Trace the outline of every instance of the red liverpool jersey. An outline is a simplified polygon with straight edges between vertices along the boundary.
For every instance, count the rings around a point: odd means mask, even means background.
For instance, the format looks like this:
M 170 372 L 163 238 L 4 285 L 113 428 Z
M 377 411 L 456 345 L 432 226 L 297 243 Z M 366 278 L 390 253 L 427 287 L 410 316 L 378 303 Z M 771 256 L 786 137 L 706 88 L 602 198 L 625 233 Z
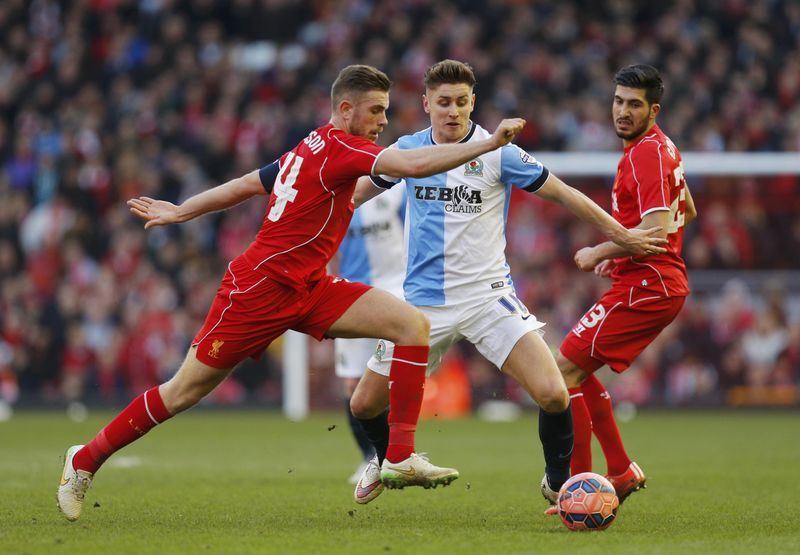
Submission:
M 346 232 L 354 210 L 353 197 L 356 182 L 359 177 L 371 174 L 378 156 L 383 148 L 365 138 L 351 135 L 329 124 L 313 131 L 292 150 L 281 157 L 279 170 L 261 229 L 243 256 L 255 270 L 276 280 L 294 287 L 304 287 L 306 283 L 315 281 L 325 276 L 325 267 L 338 248 Z
M 659 210 L 669 210 L 667 253 L 650 256 L 632 256 L 616 259 L 616 267 L 611 276 L 615 284 L 638 287 L 657 292 L 667 296 L 687 296 L 689 292 L 686 268 L 681 255 L 684 227 L 686 187 L 680 153 L 673 143 L 655 124 L 648 133 L 626 148 L 619 163 L 612 194 L 612 216 L 628 229 L 638 226 L 646 214 Z

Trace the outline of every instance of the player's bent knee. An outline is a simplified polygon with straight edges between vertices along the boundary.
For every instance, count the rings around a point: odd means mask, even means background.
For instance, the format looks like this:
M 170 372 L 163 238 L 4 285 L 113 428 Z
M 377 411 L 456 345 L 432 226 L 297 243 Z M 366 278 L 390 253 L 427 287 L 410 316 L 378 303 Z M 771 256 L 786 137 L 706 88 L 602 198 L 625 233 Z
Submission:
M 415 307 L 416 316 L 418 321 L 418 329 L 417 331 L 419 335 L 418 338 L 421 343 L 427 344 L 430 336 L 430 330 L 431 326 L 430 321 L 426 315 L 421 311 Z
M 373 402 L 366 396 L 355 394 L 350 400 L 350 409 L 352 414 L 355 418 L 363 420 L 373 418 L 379 415 L 385 408 L 384 406 L 379 406 Z
M 430 330 L 430 323 L 426 315 L 416 308 L 409 305 L 408 309 L 404 315 L 403 322 L 400 327 L 397 338 L 394 342 L 401 345 L 427 345 L 429 340 Z
M 552 387 L 540 393 L 536 399 L 538 405 L 545 411 L 549 413 L 560 413 L 566 410 L 569 405 L 569 393 L 562 387 Z

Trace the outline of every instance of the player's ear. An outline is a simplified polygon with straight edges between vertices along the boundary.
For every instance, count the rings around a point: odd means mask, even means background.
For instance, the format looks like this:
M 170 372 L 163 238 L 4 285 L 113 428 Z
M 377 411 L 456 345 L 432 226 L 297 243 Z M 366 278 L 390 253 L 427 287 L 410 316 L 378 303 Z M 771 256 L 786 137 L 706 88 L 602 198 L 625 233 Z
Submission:
M 430 108 L 429 101 L 427 95 L 423 94 L 422 97 L 423 104 L 423 108 L 425 113 L 428 114 L 430 113 Z
M 651 118 L 655 118 L 660 111 L 661 107 L 659 103 L 655 103 L 650 107 L 651 113 Z
M 354 107 L 353 103 L 350 99 L 344 98 L 338 103 L 338 110 L 341 115 L 347 120 L 351 117 Z

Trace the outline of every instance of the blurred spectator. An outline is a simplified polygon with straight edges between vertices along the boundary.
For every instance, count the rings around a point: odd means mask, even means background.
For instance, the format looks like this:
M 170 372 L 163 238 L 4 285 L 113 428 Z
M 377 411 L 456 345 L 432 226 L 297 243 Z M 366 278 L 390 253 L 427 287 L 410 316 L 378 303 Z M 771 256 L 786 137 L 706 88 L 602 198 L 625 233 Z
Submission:
M 329 116 L 328 84 L 344 64 L 359 62 L 377 65 L 394 79 L 389 127 L 381 143 L 426 126 L 418 92 L 424 68 L 444 56 L 462 59 L 475 66 L 481 98 L 473 117 L 488 128 L 507 115 L 522 115 L 530 122 L 517 143 L 529 150 L 619 150 L 609 122 L 611 74 L 622 65 L 645 61 L 661 68 L 666 84 L 667 117 L 659 124 L 688 151 L 800 151 L 800 4 L 791 0 L 649 3 L 628 0 L 518 1 L 351 0 L 344 2 L 265 1 L 215 2 L 201 0 L 86 2 L 4 0 L 0 12 L 0 398 L 15 401 L 20 386 L 23 397 L 74 400 L 97 396 L 112 402 L 160 381 L 174 368 L 210 302 L 225 260 L 241 250 L 263 217 L 263 205 L 252 203 L 178 227 L 145 232 L 127 213 L 124 200 L 142 194 L 175 202 L 273 160 Z M 755 383 L 797 384 L 800 374 L 800 325 L 797 311 L 778 315 L 761 294 L 733 281 L 717 296 L 692 295 L 674 330 L 644 358 L 635 381 L 618 385 L 632 401 L 680 403 L 711 398 L 711 390 Z M 800 258 L 800 184 L 797 176 L 757 179 L 709 178 L 690 182 L 702 217 L 687 230 L 685 252 L 690 270 L 797 269 Z M 515 195 L 509 215 L 508 258 L 517 275 L 517 292 L 549 326 L 554 343 L 604 284 L 596 277 L 578 273 L 571 260 L 576 248 L 599 240 L 588 227 L 526 195 Z M 242 399 L 244 389 L 274 403 L 279 382 L 276 360 L 266 359 L 267 370 L 246 365 L 218 401 Z M 467 351 L 465 361 L 477 397 L 516 396 Z M 572 182 L 607 208 L 609 183 L 601 178 Z

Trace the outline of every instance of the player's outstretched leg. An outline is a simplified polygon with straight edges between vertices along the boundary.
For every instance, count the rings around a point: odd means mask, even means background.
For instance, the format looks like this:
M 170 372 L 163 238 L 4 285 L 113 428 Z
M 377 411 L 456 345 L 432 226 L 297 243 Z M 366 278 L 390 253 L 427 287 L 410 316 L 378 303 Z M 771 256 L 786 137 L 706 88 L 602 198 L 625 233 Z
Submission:
M 67 519 L 67 520 L 74 521 L 78 519 L 81 513 L 86 491 L 90 487 L 94 474 L 83 470 L 76 470 L 73 466 L 73 460 L 74 456 L 84 445 L 76 445 L 71 447 L 66 451 L 64 468 L 57 493 L 57 505 Z
M 67 519 L 73 521 L 80 516 L 85 494 L 95 474 L 100 467 L 113 453 L 141 437 L 158 424 L 163 422 L 172 416 L 165 406 L 159 391 L 159 387 L 154 387 L 136 398 L 87 444 L 70 447 L 67 451 L 61 482 L 57 493 L 58 505 Z
M 456 469 L 436 466 L 431 463 L 424 454 L 411 453 L 408 458 L 396 463 L 385 459 L 381 469 L 381 480 L 388 489 L 401 489 L 407 486 L 421 486 L 425 488 L 435 488 L 440 485 L 446 486 L 459 477 L 459 473 Z
M 175 376 L 164 384 L 150 389 L 136 398 L 87 444 L 70 447 L 65 458 L 65 464 L 57 494 L 58 505 L 67 519 L 74 521 L 80 516 L 85 494 L 93 477 L 102 464 L 114 453 L 145 435 L 150 430 L 178 413 L 191 407 L 211 391 L 230 373 L 230 369 L 217 369 L 200 362 L 195 355 L 196 348 L 192 348 Z

